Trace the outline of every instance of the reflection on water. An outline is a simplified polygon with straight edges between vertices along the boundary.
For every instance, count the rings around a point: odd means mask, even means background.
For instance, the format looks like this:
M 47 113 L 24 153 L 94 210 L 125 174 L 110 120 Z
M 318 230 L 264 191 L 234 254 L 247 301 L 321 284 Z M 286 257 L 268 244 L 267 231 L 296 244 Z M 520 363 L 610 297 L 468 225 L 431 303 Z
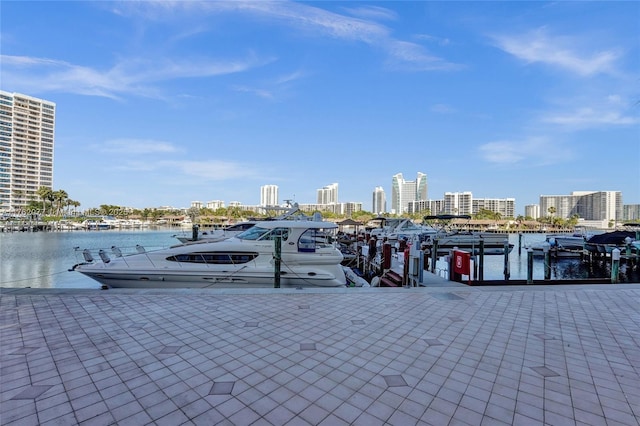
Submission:
M 0 233 L 0 287 L 75 288 L 101 288 L 97 282 L 78 273 L 67 271 L 74 265 L 82 261 L 82 255 L 74 250 L 75 247 L 95 249 L 116 246 L 124 248 L 140 244 L 149 249 L 165 247 L 179 243 L 173 236 L 181 231 L 172 230 L 162 231 L 122 231 L 79 231 L 57 232 L 26 232 Z
M 172 230 L 113 231 L 24 232 L 0 233 L 0 287 L 101 288 L 97 282 L 77 272 L 67 271 L 74 265 L 82 261 L 81 253 L 74 250 L 75 247 L 94 249 L 107 248 L 115 245 L 124 251 L 131 251 L 137 243 L 148 249 L 166 247 L 179 243 L 174 235 L 178 234 L 190 236 L 190 230 Z M 552 259 L 551 268 L 551 279 L 567 279 L 606 278 L 610 277 L 610 263 L 599 261 L 589 265 L 584 263 L 578 258 Z M 519 235 L 511 234 L 508 241 L 514 244 L 514 248 L 509 257 L 510 280 L 527 280 L 527 246 L 544 240 L 544 234 L 524 234 L 520 243 L 522 247 L 519 251 Z M 504 280 L 504 255 L 485 256 L 484 269 L 484 279 L 489 280 Z M 623 263 L 620 267 L 620 282 L 640 282 L 640 268 L 630 269 Z M 544 279 L 544 262 L 542 258 L 534 258 L 533 273 L 534 280 Z

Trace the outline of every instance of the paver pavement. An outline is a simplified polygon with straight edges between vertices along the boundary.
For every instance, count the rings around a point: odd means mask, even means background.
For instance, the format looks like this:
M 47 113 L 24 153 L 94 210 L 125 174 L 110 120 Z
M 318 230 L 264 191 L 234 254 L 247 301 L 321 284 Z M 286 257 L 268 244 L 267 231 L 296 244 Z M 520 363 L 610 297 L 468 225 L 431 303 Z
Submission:
M 228 291 L 214 290 L 65 290 L 1 289 L 0 294 L 0 424 L 5 425 L 110 425 L 207 425 L 218 424 L 241 425 L 634 425 L 640 424 L 640 284 L 504 287 L 459 287 L 376 289 Z

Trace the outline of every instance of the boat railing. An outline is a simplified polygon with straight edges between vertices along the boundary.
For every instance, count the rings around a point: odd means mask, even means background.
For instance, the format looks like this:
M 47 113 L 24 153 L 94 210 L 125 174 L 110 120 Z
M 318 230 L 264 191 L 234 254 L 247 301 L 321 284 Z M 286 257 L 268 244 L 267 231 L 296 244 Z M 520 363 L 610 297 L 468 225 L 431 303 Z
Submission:
M 136 254 L 145 254 L 145 256 L 151 264 L 155 266 L 153 262 L 147 253 L 164 248 L 165 247 L 155 247 L 149 250 L 143 246 L 139 245 L 131 247 L 122 247 L 112 246 L 109 248 L 94 248 L 90 249 L 88 248 L 80 249 L 80 247 L 73 247 L 77 257 L 80 253 L 85 263 L 96 263 L 98 259 L 105 264 L 110 264 L 112 255 L 115 258 L 121 258 L 128 268 L 127 257 Z

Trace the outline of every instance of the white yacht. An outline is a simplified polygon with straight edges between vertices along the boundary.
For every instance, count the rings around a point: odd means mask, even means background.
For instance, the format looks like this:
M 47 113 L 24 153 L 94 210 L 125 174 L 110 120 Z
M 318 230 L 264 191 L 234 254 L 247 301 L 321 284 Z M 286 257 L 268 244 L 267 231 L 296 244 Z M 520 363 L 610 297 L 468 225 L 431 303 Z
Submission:
M 211 231 L 198 231 L 195 236 L 192 231 L 191 236 L 181 235 L 174 236 L 181 242 L 187 244 L 203 240 L 210 242 L 220 241 L 237 235 L 247 230 L 260 221 L 273 220 L 296 219 L 302 219 L 306 220 L 310 218 L 305 216 L 299 207 L 298 202 L 292 205 L 288 205 L 284 207 L 264 207 L 263 209 L 271 211 L 283 211 L 280 215 L 263 219 L 250 220 L 241 222 L 233 225 L 230 225 L 222 229 L 218 229 Z
M 216 242 L 233 237 L 249 229 L 255 225 L 258 221 L 246 221 L 231 225 L 223 229 L 218 229 L 211 231 L 205 231 L 198 234 L 198 239 L 194 241 L 193 237 L 189 237 L 182 235 L 176 235 L 176 237 L 180 242 L 185 243 L 199 242 L 203 241 L 210 242 Z
M 148 252 L 140 246 L 135 254 L 124 255 L 115 247 L 93 253 L 87 249 L 83 250 L 84 262 L 75 265 L 72 269 L 89 277 L 108 287 L 119 288 L 164 288 L 273 287 L 278 278 L 282 287 L 339 287 L 347 285 L 342 263 L 343 256 L 334 243 L 333 234 L 338 224 L 316 220 L 289 220 L 261 221 L 246 231 L 231 238 L 215 242 L 204 240 Z M 280 258 L 277 259 L 276 240 L 280 241 Z

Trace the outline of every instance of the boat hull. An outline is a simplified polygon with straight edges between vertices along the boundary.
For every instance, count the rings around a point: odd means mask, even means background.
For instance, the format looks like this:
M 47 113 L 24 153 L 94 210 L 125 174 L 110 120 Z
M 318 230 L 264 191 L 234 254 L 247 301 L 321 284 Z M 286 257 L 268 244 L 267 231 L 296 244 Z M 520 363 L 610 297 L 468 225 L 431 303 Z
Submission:
M 273 241 L 245 241 L 233 238 L 217 242 L 196 242 L 154 251 L 146 251 L 142 249 L 139 253 L 128 255 L 118 255 L 111 259 L 104 250 L 100 250 L 97 257 L 89 256 L 89 260 L 74 266 L 74 270 L 91 278 L 103 285 L 114 288 L 197 288 L 230 287 L 236 288 L 274 287 L 278 269 L 281 287 L 336 287 L 345 286 L 347 281 L 341 264 L 344 258 L 341 252 L 332 245 L 315 245 L 310 251 L 305 247 L 287 243 L 282 246 L 279 268 L 276 268 L 274 245 Z
M 242 288 L 267 288 L 275 286 L 275 273 L 267 274 L 258 272 L 233 275 L 193 273 L 177 273 L 171 272 L 163 273 L 156 271 L 112 271 L 107 274 L 99 271 L 77 271 L 103 285 L 113 288 Z M 329 274 L 324 271 L 320 272 L 308 271 L 304 274 L 286 271 L 281 271 L 280 282 L 280 287 L 344 287 L 346 283 L 346 277 L 341 269 L 336 268 L 335 274 Z

